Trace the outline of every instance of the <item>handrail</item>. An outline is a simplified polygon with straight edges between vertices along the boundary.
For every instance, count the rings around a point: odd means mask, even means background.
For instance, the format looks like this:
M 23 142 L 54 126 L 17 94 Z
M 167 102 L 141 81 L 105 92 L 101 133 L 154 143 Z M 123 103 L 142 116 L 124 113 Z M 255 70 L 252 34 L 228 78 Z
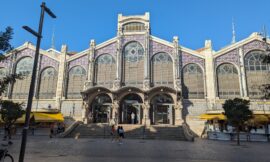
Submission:
M 63 138 L 67 136 L 75 129 L 83 122 L 80 121 L 76 121 L 70 125 L 65 131 L 65 132 L 59 134 L 57 137 Z
M 189 141 L 195 142 L 194 141 L 194 136 L 188 125 L 185 123 L 183 123 L 182 126 L 185 138 Z

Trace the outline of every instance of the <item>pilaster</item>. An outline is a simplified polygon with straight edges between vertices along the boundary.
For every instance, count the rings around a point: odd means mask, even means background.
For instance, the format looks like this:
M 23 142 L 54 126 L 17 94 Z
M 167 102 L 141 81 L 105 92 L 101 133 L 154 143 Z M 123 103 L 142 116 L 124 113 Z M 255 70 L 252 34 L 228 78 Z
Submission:
M 94 84 L 95 74 L 94 70 L 95 71 L 94 67 L 95 61 L 94 63 L 95 59 L 95 49 L 96 47 L 95 40 L 91 40 L 90 43 L 90 48 L 88 56 L 88 71 L 87 80 L 85 84 L 84 89 L 86 89 L 93 86 Z
M 67 45 L 62 45 L 61 50 L 60 58 L 59 60 L 58 77 L 57 83 L 56 96 L 56 105 L 57 109 L 61 109 L 61 106 L 62 98 L 64 94 L 64 88 L 66 87 L 62 86 L 65 84 L 63 84 L 66 77 L 65 78 L 66 74 L 65 75 L 66 67 L 66 57 L 68 49 Z
M 174 106 L 175 116 L 175 120 L 174 124 L 177 125 L 182 125 L 183 121 L 184 121 L 183 118 L 182 113 L 183 107 L 182 102 L 180 98 L 181 97 L 178 97 L 176 96 L 177 101 L 175 105 Z
M 144 79 L 143 86 L 144 90 L 148 90 L 150 87 L 150 61 L 149 48 L 150 50 L 149 45 L 149 41 L 150 37 L 149 32 L 150 31 L 149 24 L 146 24 L 145 27 L 145 42 L 144 47 L 145 45 L 144 61 Z
M 241 92 L 240 90 L 241 94 L 241 97 L 247 98 L 248 97 L 247 92 L 246 74 L 244 64 L 244 56 L 242 47 L 241 46 L 238 50 L 240 61 L 240 82 Z
M 174 77 L 174 86 L 176 90 L 180 91 L 181 89 L 181 85 L 179 69 L 180 69 L 179 64 L 180 66 L 179 59 L 179 41 L 178 36 L 174 36 L 173 39 L 173 43 L 174 47 L 173 52 L 173 57 L 174 61 L 173 59 L 174 67 L 173 65 Z
M 211 40 L 206 40 L 205 43 L 205 49 L 204 53 L 205 57 L 205 67 L 206 83 L 207 95 L 206 99 L 208 100 L 209 108 L 212 109 L 213 109 L 215 103 L 216 95 L 215 72 L 214 59 L 212 51 L 212 45 Z
M 149 101 L 145 101 L 143 107 L 143 115 L 142 124 L 149 126 L 150 126 L 151 123 L 150 118 L 150 106 Z

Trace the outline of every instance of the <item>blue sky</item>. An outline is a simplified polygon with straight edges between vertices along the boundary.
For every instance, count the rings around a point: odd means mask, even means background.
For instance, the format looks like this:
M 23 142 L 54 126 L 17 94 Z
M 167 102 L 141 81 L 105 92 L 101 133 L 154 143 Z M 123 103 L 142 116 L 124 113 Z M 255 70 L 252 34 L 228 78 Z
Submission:
M 55 46 L 59 51 L 62 44 L 67 44 L 70 51 L 81 51 L 89 47 L 90 39 L 95 39 L 98 44 L 115 36 L 117 27 L 117 14 L 122 13 L 123 15 L 142 14 L 146 12 L 150 12 L 151 28 L 152 34 L 168 41 L 172 41 L 172 37 L 176 35 L 179 36 L 180 44 L 191 49 L 196 49 L 204 46 L 204 39 L 211 39 L 215 50 L 217 50 L 229 44 L 232 38 L 232 17 L 235 21 L 236 31 L 236 38 L 238 41 L 247 37 L 253 32 L 261 32 L 263 24 L 270 28 L 270 19 L 269 12 L 270 0 L 174 0 L 45 0 L 48 7 L 57 15 L 57 19 L 54 20 L 47 16 L 45 18 L 42 43 L 41 48 L 46 49 L 51 46 L 51 42 L 53 27 L 55 30 Z M 3 30 L 6 26 L 10 26 L 14 28 L 14 38 L 11 43 L 15 47 L 20 45 L 27 41 L 36 42 L 35 38 L 30 34 L 23 30 L 20 26 L 27 25 L 34 29 L 38 29 L 38 24 L 41 0 L 1 0 L 0 19 L 0 30 Z

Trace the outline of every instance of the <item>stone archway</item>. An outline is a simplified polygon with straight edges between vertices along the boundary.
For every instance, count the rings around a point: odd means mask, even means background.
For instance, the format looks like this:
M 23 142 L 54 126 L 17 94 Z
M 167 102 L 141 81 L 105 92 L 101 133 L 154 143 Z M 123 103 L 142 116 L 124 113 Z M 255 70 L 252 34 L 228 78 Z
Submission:
M 89 106 L 89 111 L 88 116 L 91 123 L 109 123 L 109 122 L 112 117 L 112 100 L 110 96 L 105 93 L 97 94 Z
M 142 105 L 143 101 L 141 97 L 136 93 L 128 93 L 120 99 L 119 112 L 119 123 L 124 124 L 141 124 L 142 122 L 142 118 L 143 114 L 142 109 Z
M 173 98 L 168 94 L 164 93 L 160 93 L 155 95 L 151 98 L 150 99 L 150 118 L 151 124 L 157 125 L 164 124 L 169 124 L 173 125 L 175 120 L 173 119 L 175 118 L 174 103 Z

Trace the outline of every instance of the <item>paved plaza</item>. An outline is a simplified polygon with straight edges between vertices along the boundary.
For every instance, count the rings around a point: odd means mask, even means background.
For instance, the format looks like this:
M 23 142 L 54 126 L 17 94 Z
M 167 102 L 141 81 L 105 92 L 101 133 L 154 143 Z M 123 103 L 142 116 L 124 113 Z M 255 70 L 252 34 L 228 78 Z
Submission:
M 213 141 L 197 139 L 195 142 L 177 141 L 144 140 L 136 140 L 126 139 L 122 145 L 120 145 L 116 142 L 112 142 L 108 139 L 71 139 L 73 138 L 50 139 L 46 136 L 29 136 L 25 158 L 25 162 L 108 162 L 164 162 L 170 161 L 175 162 L 252 162 L 270 162 L 270 143 L 260 143 L 256 142 L 248 143 L 242 143 L 242 146 L 236 146 L 234 142 Z M 20 144 L 20 137 L 15 137 L 13 145 L 9 147 L 10 153 L 15 157 L 15 161 L 18 160 Z

